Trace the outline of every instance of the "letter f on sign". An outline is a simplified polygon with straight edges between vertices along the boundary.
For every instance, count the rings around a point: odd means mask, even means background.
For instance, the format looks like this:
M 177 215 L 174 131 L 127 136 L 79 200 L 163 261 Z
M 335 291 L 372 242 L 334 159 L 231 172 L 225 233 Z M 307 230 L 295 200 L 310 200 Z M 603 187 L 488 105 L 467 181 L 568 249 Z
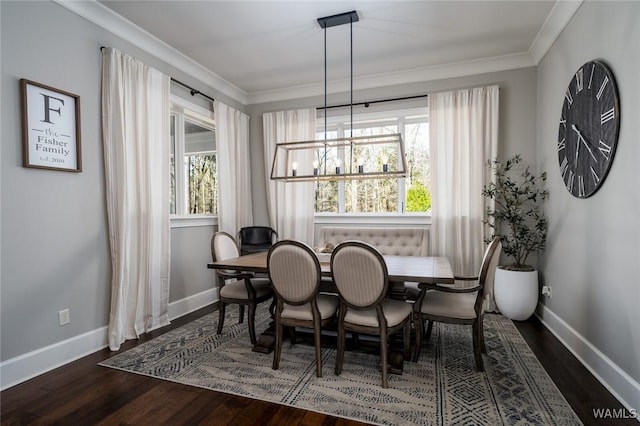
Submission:
M 59 101 L 63 106 L 64 104 L 64 100 L 51 96 L 40 93 L 44 98 L 44 120 L 40 121 L 52 124 L 53 124 L 50 120 L 50 111 L 53 111 L 58 113 L 58 115 L 61 115 L 61 108 L 55 109 L 51 108 L 50 103 L 50 99 L 53 99 Z

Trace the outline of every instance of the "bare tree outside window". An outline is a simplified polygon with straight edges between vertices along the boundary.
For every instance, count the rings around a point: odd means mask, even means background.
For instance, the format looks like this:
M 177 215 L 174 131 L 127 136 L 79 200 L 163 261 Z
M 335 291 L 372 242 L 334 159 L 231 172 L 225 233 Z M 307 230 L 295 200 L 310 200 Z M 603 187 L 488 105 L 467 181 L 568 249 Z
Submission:
M 431 210 L 430 174 L 429 159 L 428 128 L 427 122 L 405 124 L 405 144 L 408 168 L 408 176 L 405 183 L 406 187 L 406 212 L 427 212 Z
M 189 214 L 217 214 L 217 182 L 216 178 L 217 172 L 216 156 L 213 154 L 189 155 L 185 160 L 189 174 L 189 189 L 188 193 L 189 203 Z
M 431 210 L 428 123 L 426 108 L 422 108 L 424 112 L 416 115 L 416 110 L 411 110 L 412 115 L 396 112 L 379 119 L 359 120 L 354 116 L 353 137 L 401 133 L 405 144 L 405 154 L 407 162 L 407 177 L 403 179 L 351 179 L 343 181 L 321 181 L 316 184 L 316 197 L 315 212 L 320 213 L 330 212 L 335 213 L 425 213 Z M 364 170 L 381 170 L 384 164 L 398 163 L 397 152 L 385 150 L 385 145 L 364 147 L 354 153 L 354 161 L 363 165 Z M 344 137 L 349 135 L 350 121 L 346 120 L 331 125 L 337 129 L 326 133 L 328 138 Z M 323 152 L 317 155 L 321 169 L 325 166 Z M 317 136 L 318 141 L 324 139 L 324 132 L 318 131 Z M 334 158 L 341 153 L 331 152 L 326 157 Z
M 398 211 L 398 179 L 366 179 L 362 180 L 350 180 L 345 182 L 345 211 L 349 213 L 386 213 Z M 355 154 L 363 164 L 365 170 L 382 170 L 383 164 L 398 163 L 397 151 L 391 152 L 382 145 L 372 145 Z M 353 136 L 372 136 L 399 133 L 397 124 L 374 126 L 353 129 Z
M 170 182 L 170 213 L 181 215 L 217 215 L 218 211 L 217 201 L 218 197 L 217 176 L 216 138 L 213 120 L 188 110 L 184 107 L 174 105 L 171 117 L 171 145 Z

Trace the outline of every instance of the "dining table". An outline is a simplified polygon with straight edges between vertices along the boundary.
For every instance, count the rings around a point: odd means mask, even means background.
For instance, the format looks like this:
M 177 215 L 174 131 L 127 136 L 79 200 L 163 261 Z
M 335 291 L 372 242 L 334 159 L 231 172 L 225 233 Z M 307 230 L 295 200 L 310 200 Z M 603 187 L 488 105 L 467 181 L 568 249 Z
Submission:
M 396 282 L 408 282 L 448 284 L 454 284 L 454 278 L 451 266 L 447 257 L 383 255 L 387 267 L 389 280 Z M 214 269 L 235 270 L 244 272 L 263 273 L 268 273 L 267 260 L 268 251 L 266 251 L 208 263 L 207 268 Z M 330 253 L 317 253 L 321 268 L 321 272 L 324 277 L 331 277 L 330 260 Z
M 431 256 L 413 256 L 383 255 L 387 268 L 390 283 L 389 292 L 389 297 L 405 298 L 404 282 L 438 284 L 454 284 L 454 277 L 451 265 L 447 257 Z M 269 252 L 265 251 L 212 262 L 207 264 L 208 269 L 223 270 L 231 270 L 264 274 L 268 273 L 267 258 Z M 271 327 L 259 336 L 257 343 L 251 349 L 256 352 L 269 353 L 273 350 L 274 336 Z M 317 253 L 323 278 L 331 278 L 330 253 Z M 389 360 L 391 373 L 402 374 L 402 355 L 394 357 L 390 353 Z

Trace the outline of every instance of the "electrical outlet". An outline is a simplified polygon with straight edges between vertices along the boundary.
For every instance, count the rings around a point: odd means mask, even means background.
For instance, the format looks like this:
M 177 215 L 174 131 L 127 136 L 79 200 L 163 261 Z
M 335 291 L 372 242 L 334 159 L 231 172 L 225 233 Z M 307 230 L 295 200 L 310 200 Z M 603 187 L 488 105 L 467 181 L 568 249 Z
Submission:
M 542 287 L 542 294 L 550 298 L 552 297 L 552 291 L 551 286 L 546 285 Z
M 69 309 L 65 309 L 58 312 L 59 319 L 59 326 L 62 326 L 70 323 L 70 313 Z

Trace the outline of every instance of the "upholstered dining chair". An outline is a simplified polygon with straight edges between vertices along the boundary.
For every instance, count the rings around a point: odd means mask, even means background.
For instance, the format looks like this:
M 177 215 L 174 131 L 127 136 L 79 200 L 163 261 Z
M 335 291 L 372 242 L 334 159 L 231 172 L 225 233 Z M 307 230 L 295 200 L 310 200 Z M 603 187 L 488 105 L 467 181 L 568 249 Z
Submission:
M 389 284 L 387 267 L 383 257 L 378 250 L 366 243 L 357 241 L 347 241 L 338 245 L 333 252 L 331 258 L 332 275 L 340 297 L 340 304 L 338 316 L 338 335 L 335 374 L 341 375 L 344 359 L 346 331 L 380 336 L 380 352 L 382 375 L 382 388 L 388 388 L 387 370 L 388 336 L 403 330 L 405 360 L 410 357 L 410 331 L 412 311 L 411 305 L 404 301 L 385 298 Z
M 255 278 L 252 274 L 229 270 L 218 270 L 219 318 L 217 333 L 221 335 L 225 317 L 226 305 L 231 304 L 239 304 L 239 323 L 243 322 L 245 304 L 248 308 L 248 325 L 251 344 L 256 344 L 255 321 L 255 313 L 257 305 L 272 298 L 273 294 L 268 278 Z M 216 232 L 213 236 L 211 242 L 211 250 L 213 261 L 220 261 L 240 256 L 236 241 L 231 235 L 225 232 Z
M 429 339 L 434 321 L 439 322 L 472 325 L 473 348 L 477 371 L 484 371 L 482 353 L 486 353 L 483 330 L 483 317 L 486 303 L 485 298 L 485 285 L 493 280 L 502 247 L 499 237 L 495 237 L 486 249 L 478 276 L 474 277 L 455 277 L 456 280 L 469 281 L 475 281 L 475 285 L 468 288 L 456 288 L 435 284 L 420 283 L 421 292 L 414 306 L 414 322 L 416 330 L 416 347 L 414 357 L 414 361 L 418 360 L 420 354 L 424 329 L 424 322 L 429 321 L 425 338 Z
M 251 226 L 241 228 L 238 232 L 238 242 L 240 247 L 240 251 L 242 255 L 265 251 L 267 251 L 274 243 L 278 236 L 277 232 L 272 228 L 264 226 Z
M 283 326 L 312 328 L 314 332 L 314 338 L 316 362 L 316 377 L 322 377 L 321 345 L 321 329 L 327 325 L 335 316 L 339 303 L 338 298 L 333 295 L 319 294 L 321 271 L 318 259 L 311 248 L 301 242 L 290 240 L 284 240 L 278 242 L 270 248 L 267 258 L 268 272 L 276 297 L 275 322 L 276 333 L 274 354 L 272 368 L 278 370 L 282 350 Z

